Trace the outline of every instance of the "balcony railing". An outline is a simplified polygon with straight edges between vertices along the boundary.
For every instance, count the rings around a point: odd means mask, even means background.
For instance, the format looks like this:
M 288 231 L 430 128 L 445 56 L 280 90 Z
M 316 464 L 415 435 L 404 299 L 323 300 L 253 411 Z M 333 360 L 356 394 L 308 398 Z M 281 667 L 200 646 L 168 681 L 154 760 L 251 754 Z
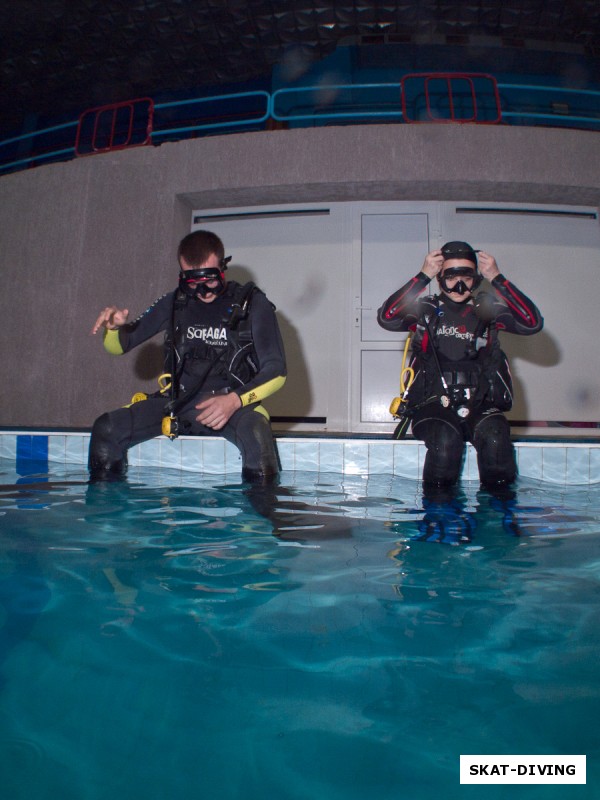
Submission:
M 429 73 L 406 75 L 397 83 L 340 84 L 282 88 L 271 93 L 261 90 L 193 98 L 155 104 L 149 97 L 87 110 L 78 119 L 9 138 L 0 142 L 0 175 L 44 164 L 102 152 L 144 145 L 159 145 L 166 141 L 243 131 L 348 124 L 468 124 L 544 126 L 600 131 L 600 91 L 549 85 L 499 83 L 489 74 Z

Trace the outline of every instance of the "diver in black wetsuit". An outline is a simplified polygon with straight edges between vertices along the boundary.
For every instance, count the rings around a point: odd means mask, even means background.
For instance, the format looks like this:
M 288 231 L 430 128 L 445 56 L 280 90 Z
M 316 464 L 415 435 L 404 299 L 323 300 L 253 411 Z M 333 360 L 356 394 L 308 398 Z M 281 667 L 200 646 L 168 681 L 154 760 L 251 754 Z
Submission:
M 408 389 L 404 417 L 396 431 L 403 434 L 410 420 L 414 437 L 424 441 L 427 451 L 423 472 L 423 481 L 426 489 L 450 487 L 457 483 L 460 474 L 465 441 L 471 442 L 476 449 L 481 482 L 487 489 L 509 485 L 516 477 L 516 466 L 508 422 L 503 413 L 512 407 L 512 383 L 507 360 L 498 343 L 498 331 L 531 336 L 542 329 L 543 320 L 537 307 L 500 273 L 494 257 L 482 251 L 478 255 L 466 242 L 450 242 L 429 253 L 420 272 L 386 300 L 378 312 L 378 324 L 390 331 L 413 331 L 411 366 L 414 372 L 414 380 Z M 419 298 L 434 276 L 438 280 L 442 294 Z M 494 295 L 484 292 L 473 295 L 484 277 L 492 284 Z
M 224 257 L 224 247 L 218 236 L 208 231 L 194 231 L 181 241 L 178 251 L 180 270 L 179 288 L 163 296 L 132 322 L 127 322 L 128 310 L 111 306 L 104 309 L 93 326 L 92 334 L 104 329 L 104 345 L 108 352 L 118 355 L 129 351 L 161 331 L 165 333 L 165 364 L 172 387 L 124 408 L 103 414 L 94 422 L 89 451 L 90 481 L 114 480 L 124 477 L 127 465 L 127 448 L 165 432 L 172 437 L 177 433 L 199 435 L 219 434 L 237 445 L 241 452 L 244 480 L 265 483 L 277 479 L 279 464 L 268 415 L 259 402 L 279 389 L 285 383 L 286 365 L 283 344 L 274 309 L 262 291 L 251 283 L 243 286 L 233 281 L 226 282 L 224 272 L 230 259 Z

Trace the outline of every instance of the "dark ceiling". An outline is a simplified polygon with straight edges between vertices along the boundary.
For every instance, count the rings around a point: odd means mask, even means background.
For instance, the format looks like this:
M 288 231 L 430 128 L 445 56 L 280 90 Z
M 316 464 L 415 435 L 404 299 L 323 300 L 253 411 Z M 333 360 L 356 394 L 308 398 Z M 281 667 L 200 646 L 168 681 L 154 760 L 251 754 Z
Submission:
M 416 0 L 392 1 L 284 0 L 0 0 L 0 102 L 2 110 L 1 130 L 19 129 L 31 115 L 45 117 L 66 114 L 75 118 L 82 110 L 106 103 L 173 92 L 192 92 L 199 87 L 265 77 L 295 47 L 313 62 L 331 53 L 338 44 L 385 38 L 389 42 L 463 43 L 488 37 L 505 46 L 561 51 L 570 48 L 597 60 L 600 56 L 600 0 Z

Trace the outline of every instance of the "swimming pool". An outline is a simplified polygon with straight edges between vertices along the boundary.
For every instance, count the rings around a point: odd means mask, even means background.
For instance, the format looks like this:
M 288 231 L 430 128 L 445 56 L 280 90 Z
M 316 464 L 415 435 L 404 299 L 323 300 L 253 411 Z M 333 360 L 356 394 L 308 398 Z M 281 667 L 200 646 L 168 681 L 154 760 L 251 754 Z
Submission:
M 82 467 L 56 467 L 48 474 L 16 474 L 14 462 L 0 460 L 0 770 L 3 800 L 238 799 L 320 800 L 498 798 L 597 798 L 600 767 L 597 722 L 599 715 L 600 486 L 562 487 L 520 478 L 515 496 L 493 497 L 466 481 L 454 497 L 423 499 L 419 482 L 382 475 L 370 477 L 285 472 L 279 488 L 252 491 L 234 479 L 168 470 L 132 469 L 128 483 L 88 487 Z M 460 786 L 459 755 L 466 754 L 587 754 L 587 786 Z

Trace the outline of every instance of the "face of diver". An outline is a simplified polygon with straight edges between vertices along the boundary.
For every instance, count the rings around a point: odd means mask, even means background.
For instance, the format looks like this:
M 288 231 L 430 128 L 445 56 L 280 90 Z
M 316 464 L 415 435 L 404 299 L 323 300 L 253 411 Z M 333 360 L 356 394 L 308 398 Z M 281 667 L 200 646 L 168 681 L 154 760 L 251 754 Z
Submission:
M 440 283 L 441 290 L 445 294 L 454 302 L 459 303 L 464 303 L 471 299 L 476 276 L 476 272 L 473 262 L 467 259 L 457 258 L 453 258 L 445 261 L 439 277 L 443 277 L 443 283 Z
M 213 302 L 221 293 L 224 287 L 224 280 L 221 263 L 217 255 L 213 253 L 209 257 L 204 263 L 198 266 L 193 266 L 187 263 L 184 257 L 180 258 L 180 265 L 181 269 L 184 274 L 189 271 L 206 270 L 214 270 L 222 276 L 219 278 L 216 273 L 214 278 L 209 277 L 196 279 L 191 278 L 186 280 L 187 285 L 191 290 L 198 289 L 203 284 L 203 290 L 196 291 L 195 296 L 198 300 L 207 303 Z

